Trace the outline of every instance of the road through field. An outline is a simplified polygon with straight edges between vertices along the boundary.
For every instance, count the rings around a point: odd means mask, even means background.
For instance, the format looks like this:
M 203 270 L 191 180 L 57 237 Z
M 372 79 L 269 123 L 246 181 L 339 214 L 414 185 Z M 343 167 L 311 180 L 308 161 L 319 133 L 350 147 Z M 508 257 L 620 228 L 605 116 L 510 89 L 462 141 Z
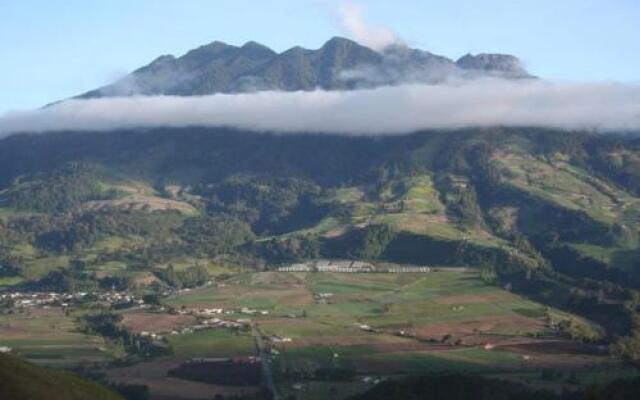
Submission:
M 254 337 L 259 357 L 261 361 L 263 378 L 263 383 L 265 387 L 271 394 L 272 400 L 280 400 L 281 398 L 273 377 L 273 373 L 270 353 L 267 350 L 264 341 L 262 333 L 256 323 L 254 321 L 251 325 L 252 333 Z

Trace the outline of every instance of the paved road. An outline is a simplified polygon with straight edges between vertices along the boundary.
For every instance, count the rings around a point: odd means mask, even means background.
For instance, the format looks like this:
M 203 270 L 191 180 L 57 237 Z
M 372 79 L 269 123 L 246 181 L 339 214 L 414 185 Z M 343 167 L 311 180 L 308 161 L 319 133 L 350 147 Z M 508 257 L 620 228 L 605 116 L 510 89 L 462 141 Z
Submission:
M 275 384 L 273 376 L 272 361 L 272 357 L 267 348 L 264 342 L 263 336 L 257 324 L 255 322 L 251 324 L 252 333 L 254 337 L 258 355 L 260 358 L 262 366 L 263 384 L 267 390 L 271 393 L 273 400 L 280 400 L 281 396 Z

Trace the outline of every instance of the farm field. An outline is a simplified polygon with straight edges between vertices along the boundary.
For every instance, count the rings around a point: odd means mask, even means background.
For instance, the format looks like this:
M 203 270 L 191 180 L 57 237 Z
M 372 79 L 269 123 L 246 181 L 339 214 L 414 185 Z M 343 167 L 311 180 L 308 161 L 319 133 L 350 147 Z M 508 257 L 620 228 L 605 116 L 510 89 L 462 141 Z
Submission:
M 101 336 L 86 335 L 80 331 L 74 317 L 66 315 L 60 308 L 41 309 L 37 308 L 29 308 L 18 314 L 0 315 L 0 346 L 7 346 L 13 349 L 20 356 L 41 364 L 63 367 L 75 367 L 83 364 L 92 363 L 97 365 L 105 363 L 117 356 L 118 349 L 109 346 Z
M 368 274 L 271 272 L 237 275 L 218 285 L 185 291 L 164 300 L 167 305 L 184 310 L 216 307 L 228 310 L 222 318 L 232 320 L 251 320 L 265 338 L 277 387 L 283 396 L 293 395 L 300 399 L 340 398 L 365 390 L 375 381 L 434 372 L 455 371 L 499 376 L 560 390 L 595 381 L 605 381 L 611 377 L 634 375 L 636 371 L 609 357 L 606 349 L 565 339 L 549 326 L 548 313 L 557 314 L 580 321 L 598 331 L 597 325 L 543 306 L 496 286 L 488 285 L 474 271 L 449 269 L 425 274 L 397 274 L 375 273 Z M 245 357 L 256 352 L 251 333 L 220 328 L 169 337 L 176 358 L 185 359 L 196 357 Z M 540 379 L 544 370 L 560 371 L 555 382 Z M 242 308 L 266 312 L 248 316 L 241 312 Z
M 172 370 L 189 363 L 250 362 L 258 355 L 266 363 L 280 396 L 308 400 L 346 397 L 366 390 L 379 381 L 437 372 L 466 372 L 500 377 L 558 391 L 639 374 L 636 370 L 608 356 L 607 348 L 566 339 L 551 325 L 550 320 L 570 319 L 596 333 L 602 329 L 594 323 L 545 306 L 483 281 L 478 272 L 470 268 L 435 268 L 429 273 L 308 273 L 268 272 L 239 274 L 199 288 L 179 291 L 160 299 L 162 304 L 154 309 L 136 307 L 120 311 L 119 325 L 136 334 L 158 334 L 170 349 L 168 354 L 145 360 L 137 359 L 125 366 L 108 366 L 108 362 L 125 356 L 122 349 L 99 336 L 89 336 L 80 332 L 77 311 L 67 315 L 59 308 L 26 308 L 19 313 L 0 316 L 0 345 L 12 347 L 21 356 L 42 364 L 68 368 L 90 363 L 100 368 L 111 382 L 148 385 L 153 399 L 205 399 L 214 396 L 252 395 L 261 391 L 260 387 L 198 381 L 172 376 Z M 206 309 L 218 310 L 214 319 L 236 323 L 230 327 L 192 328 L 214 318 L 197 314 Z

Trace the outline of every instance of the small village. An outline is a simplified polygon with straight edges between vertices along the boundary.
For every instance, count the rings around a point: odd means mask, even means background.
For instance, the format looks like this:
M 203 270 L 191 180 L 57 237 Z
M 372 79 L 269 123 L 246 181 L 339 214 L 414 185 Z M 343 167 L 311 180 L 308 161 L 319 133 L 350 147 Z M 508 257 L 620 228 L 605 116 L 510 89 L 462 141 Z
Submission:
M 27 292 L 15 291 L 0 294 L 0 301 L 9 302 L 15 307 L 32 307 L 36 306 L 47 307 L 57 306 L 65 308 L 87 301 L 100 302 L 105 303 L 116 308 L 121 308 L 127 306 L 143 306 L 145 302 L 142 298 L 124 291 L 104 291 L 82 292 L 65 293 L 49 292 Z

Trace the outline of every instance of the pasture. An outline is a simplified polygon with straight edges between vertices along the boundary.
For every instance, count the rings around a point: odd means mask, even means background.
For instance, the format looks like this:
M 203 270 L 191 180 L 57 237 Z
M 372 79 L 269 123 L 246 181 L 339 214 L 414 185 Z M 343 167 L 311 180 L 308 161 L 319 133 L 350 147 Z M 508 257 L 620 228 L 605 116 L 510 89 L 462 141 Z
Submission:
M 36 308 L 29 308 L 18 314 L 0 315 L 0 346 L 7 346 L 13 349 L 20 356 L 39 363 L 68 367 L 89 363 L 101 364 L 113 358 L 115 349 L 109 347 L 102 337 L 87 335 L 79 331 L 73 316 L 68 316 L 59 308 L 42 309 Z

